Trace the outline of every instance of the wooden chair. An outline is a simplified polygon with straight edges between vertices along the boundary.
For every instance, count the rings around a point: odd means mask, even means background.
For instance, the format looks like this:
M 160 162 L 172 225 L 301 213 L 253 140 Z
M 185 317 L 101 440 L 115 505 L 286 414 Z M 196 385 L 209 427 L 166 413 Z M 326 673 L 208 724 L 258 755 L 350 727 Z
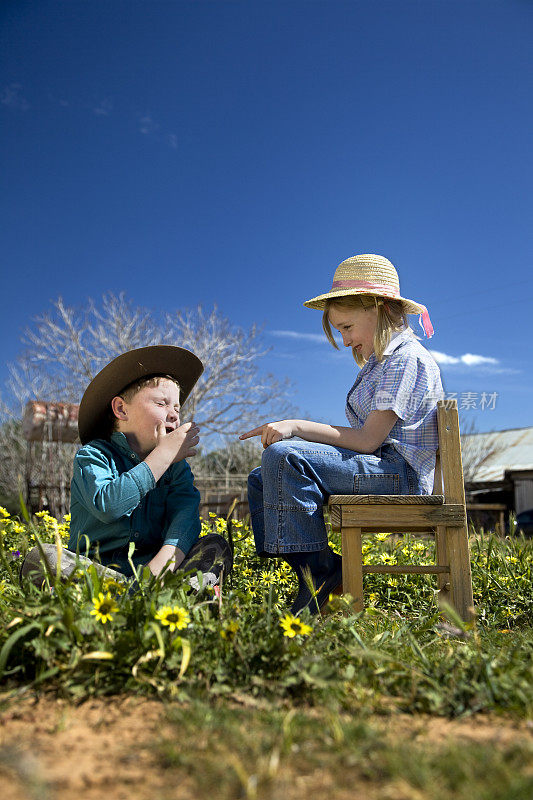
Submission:
M 439 448 L 437 456 L 433 494 L 423 496 L 401 495 L 333 495 L 328 498 L 332 527 L 341 531 L 343 564 L 343 591 L 354 597 L 354 608 L 359 611 L 364 609 L 363 575 L 371 573 L 402 574 L 436 574 L 440 598 L 449 602 L 466 622 L 473 618 L 473 597 L 466 520 L 466 512 L 457 405 L 456 401 L 441 402 L 437 406 Z M 436 544 L 436 565 L 362 565 L 362 533 L 391 532 L 434 533 Z

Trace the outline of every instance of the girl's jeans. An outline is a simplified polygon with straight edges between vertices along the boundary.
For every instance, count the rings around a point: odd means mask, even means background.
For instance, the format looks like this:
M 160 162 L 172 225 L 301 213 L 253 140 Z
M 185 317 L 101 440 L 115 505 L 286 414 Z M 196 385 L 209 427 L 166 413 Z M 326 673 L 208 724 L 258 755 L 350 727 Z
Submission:
M 248 479 L 248 497 L 256 549 L 259 555 L 320 551 L 327 546 L 327 535 L 323 514 L 323 506 L 331 494 L 423 494 L 416 472 L 391 445 L 383 445 L 370 455 L 332 446 L 295 439 L 270 444 L 263 452 L 262 465 L 251 472 Z

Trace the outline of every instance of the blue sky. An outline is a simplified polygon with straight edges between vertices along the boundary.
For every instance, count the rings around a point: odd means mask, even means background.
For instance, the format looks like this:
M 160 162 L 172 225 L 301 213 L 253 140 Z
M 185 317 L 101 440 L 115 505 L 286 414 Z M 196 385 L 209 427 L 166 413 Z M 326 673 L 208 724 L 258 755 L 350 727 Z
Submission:
M 317 1 L 178 2 L 4 0 L 0 13 L 0 134 L 3 188 L 1 204 L 2 293 L 0 382 L 19 351 L 21 331 L 60 294 L 68 304 L 79 305 L 108 291 L 124 291 L 136 303 L 163 310 L 215 304 L 237 325 L 263 324 L 270 351 L 263 368 L 294 380 L 294 403 L 309 417 L 343 425 L 345 394 L 358 373 L 349 350 L 337 354 L 321 337 L 321 313 L 303 308 L 303 300 L 329 289 L 336 264 L 354 253 L 375 252 L 388 256 L 398 268 L 403 296 L 426 303 L 436 332 L 428 347 L 438 354 L 446 391 L 477 407 L 463 413 L 480 431 L 532 425 L 531 315 L 533 288 L 532 96 L 533 3 L 523 0 Z M 482 392 L 494 399 L 482 409 Z

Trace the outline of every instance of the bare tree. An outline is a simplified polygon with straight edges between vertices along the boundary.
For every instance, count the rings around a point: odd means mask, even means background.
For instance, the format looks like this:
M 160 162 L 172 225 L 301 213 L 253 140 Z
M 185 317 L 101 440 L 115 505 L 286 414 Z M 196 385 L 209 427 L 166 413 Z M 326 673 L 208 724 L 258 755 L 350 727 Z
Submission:
M 260 374 L 256 361 L 269 351 L 261 345 L 259 329 L 254 325 L 247 331 L 234 326 L 214 309 L 207 316 L 199 306 L 195 311 L 178 312 L 174 322 L 178 342 L 195 353 L 205 365 L 205 370 L 186 407 L 187 417 L 196 419 L 204 432 L 227 436 L 233 436 L 243 432 L 248 426 L 257 425 L 273 416 L 282 417 L 290 411 L 286 401 L 289 384 L 287 380 L 281 383 L 270 374 Z M 166 321 L 170 330 L 173 320 L 167 314 Z
M 195 474 L 207 477 L 214 477 L 218 476 L 226 478 L 232 475 L 246 475 L 255 467 L 260 466 L 263 449 L 260 444 L 251 439 L 243 442 L 232 441 L 222 448 L 212 450 L 199 458 L 195 463 Z
M 499 445 L 496 433 L 489 433 L 479 434 L 474 423 L 470 420 L 461 420 L 461 445 L 464 483 L 468 484 L 472 482 L 477 471 L 496 453 L 501 449 L 501 445 Z
M 192 350 L 204 362 L 205 370 L 184 408 L 183 420 L 194 418 L 201 426 L 203 452 L 212 447 L 223 447 L 239 433 L 254 425 L 273 417 L 280 418 L 294 413 L 287 400 L 289 380 L 281 382 L 260 370 L 260 360 L 268 351 L 261 341 L 261 332 L 254 324 L 248 331 L 234 325 L 215 308 L 207 313 L 200 307 L 194 310 L 179 310 L 173 314 L 161 314 L 133 304 L 124 294 L 105 294 L 99 306 L 90 300 L 85 308 L 68 307 L 61 297 L 53 303 L 50 311 L 35 318 L 22 339 L 26 349 L 10 369 L 6 398 L 0 404 L 0 461 L 5 462 L 5 469 L 0 469 L 0 489 L 16 486 L 18 478 L 25 468 L 23 463 L 27 449 L 19 426 L 5 423 L 21 419 L 25 403 L 30 400 L 79 403 L 86 386 L 101 368 L 116 356 L 128 350 L 155 344 L 175 344 Z
M 103 366 L 119 354 L 139 347 L 170 342 L 173 332 L 164 328 L 164 321 L 159 319 L 151 312 L 141 307 L 136 307 L 123 295 L 105 294 L 99 307 L 90 299 L 86 308 L 80 309 L 66 306 L 61 296 L 54 303 L 51 311 L 35 318 L 33 326 L 27 329 L 23 338 L 26 349 L 12 369 L 9 387 L 18 396 L 22 393 L 29 399 L 34 399 L 36 385 L 40 394 L 37 399 L 71 402 L 79 402 L 86 386 Z

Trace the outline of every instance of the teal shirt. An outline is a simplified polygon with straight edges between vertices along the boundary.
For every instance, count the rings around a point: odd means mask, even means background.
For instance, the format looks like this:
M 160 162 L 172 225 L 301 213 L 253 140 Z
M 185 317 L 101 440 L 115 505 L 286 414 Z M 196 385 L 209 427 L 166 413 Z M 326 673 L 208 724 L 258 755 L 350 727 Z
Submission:
M 105 564 L 116 563 L 123 572 L 130 572 L 127 557 L 129 542 L 135 542 L 133 561 L 136 565 L 148 562 L 164 543 L 178 547 L 186 554 L 200 535 L 199 505 L 200 494 L 193 484 L 193 475 L 186 460 L 172 464 L 157 482 L 147 464 L 141 461 L 130 447 L 124 434 L 115 432 L 109 440 L 94 440 L 80 448 L 75 457 L 71 487 L 71 515 L 69 549 L 75 551 L 79 545 L 81 553 L 85 552 L 84 536 L 88 537 L 93 554 L 98 546 L 100 560 Z

